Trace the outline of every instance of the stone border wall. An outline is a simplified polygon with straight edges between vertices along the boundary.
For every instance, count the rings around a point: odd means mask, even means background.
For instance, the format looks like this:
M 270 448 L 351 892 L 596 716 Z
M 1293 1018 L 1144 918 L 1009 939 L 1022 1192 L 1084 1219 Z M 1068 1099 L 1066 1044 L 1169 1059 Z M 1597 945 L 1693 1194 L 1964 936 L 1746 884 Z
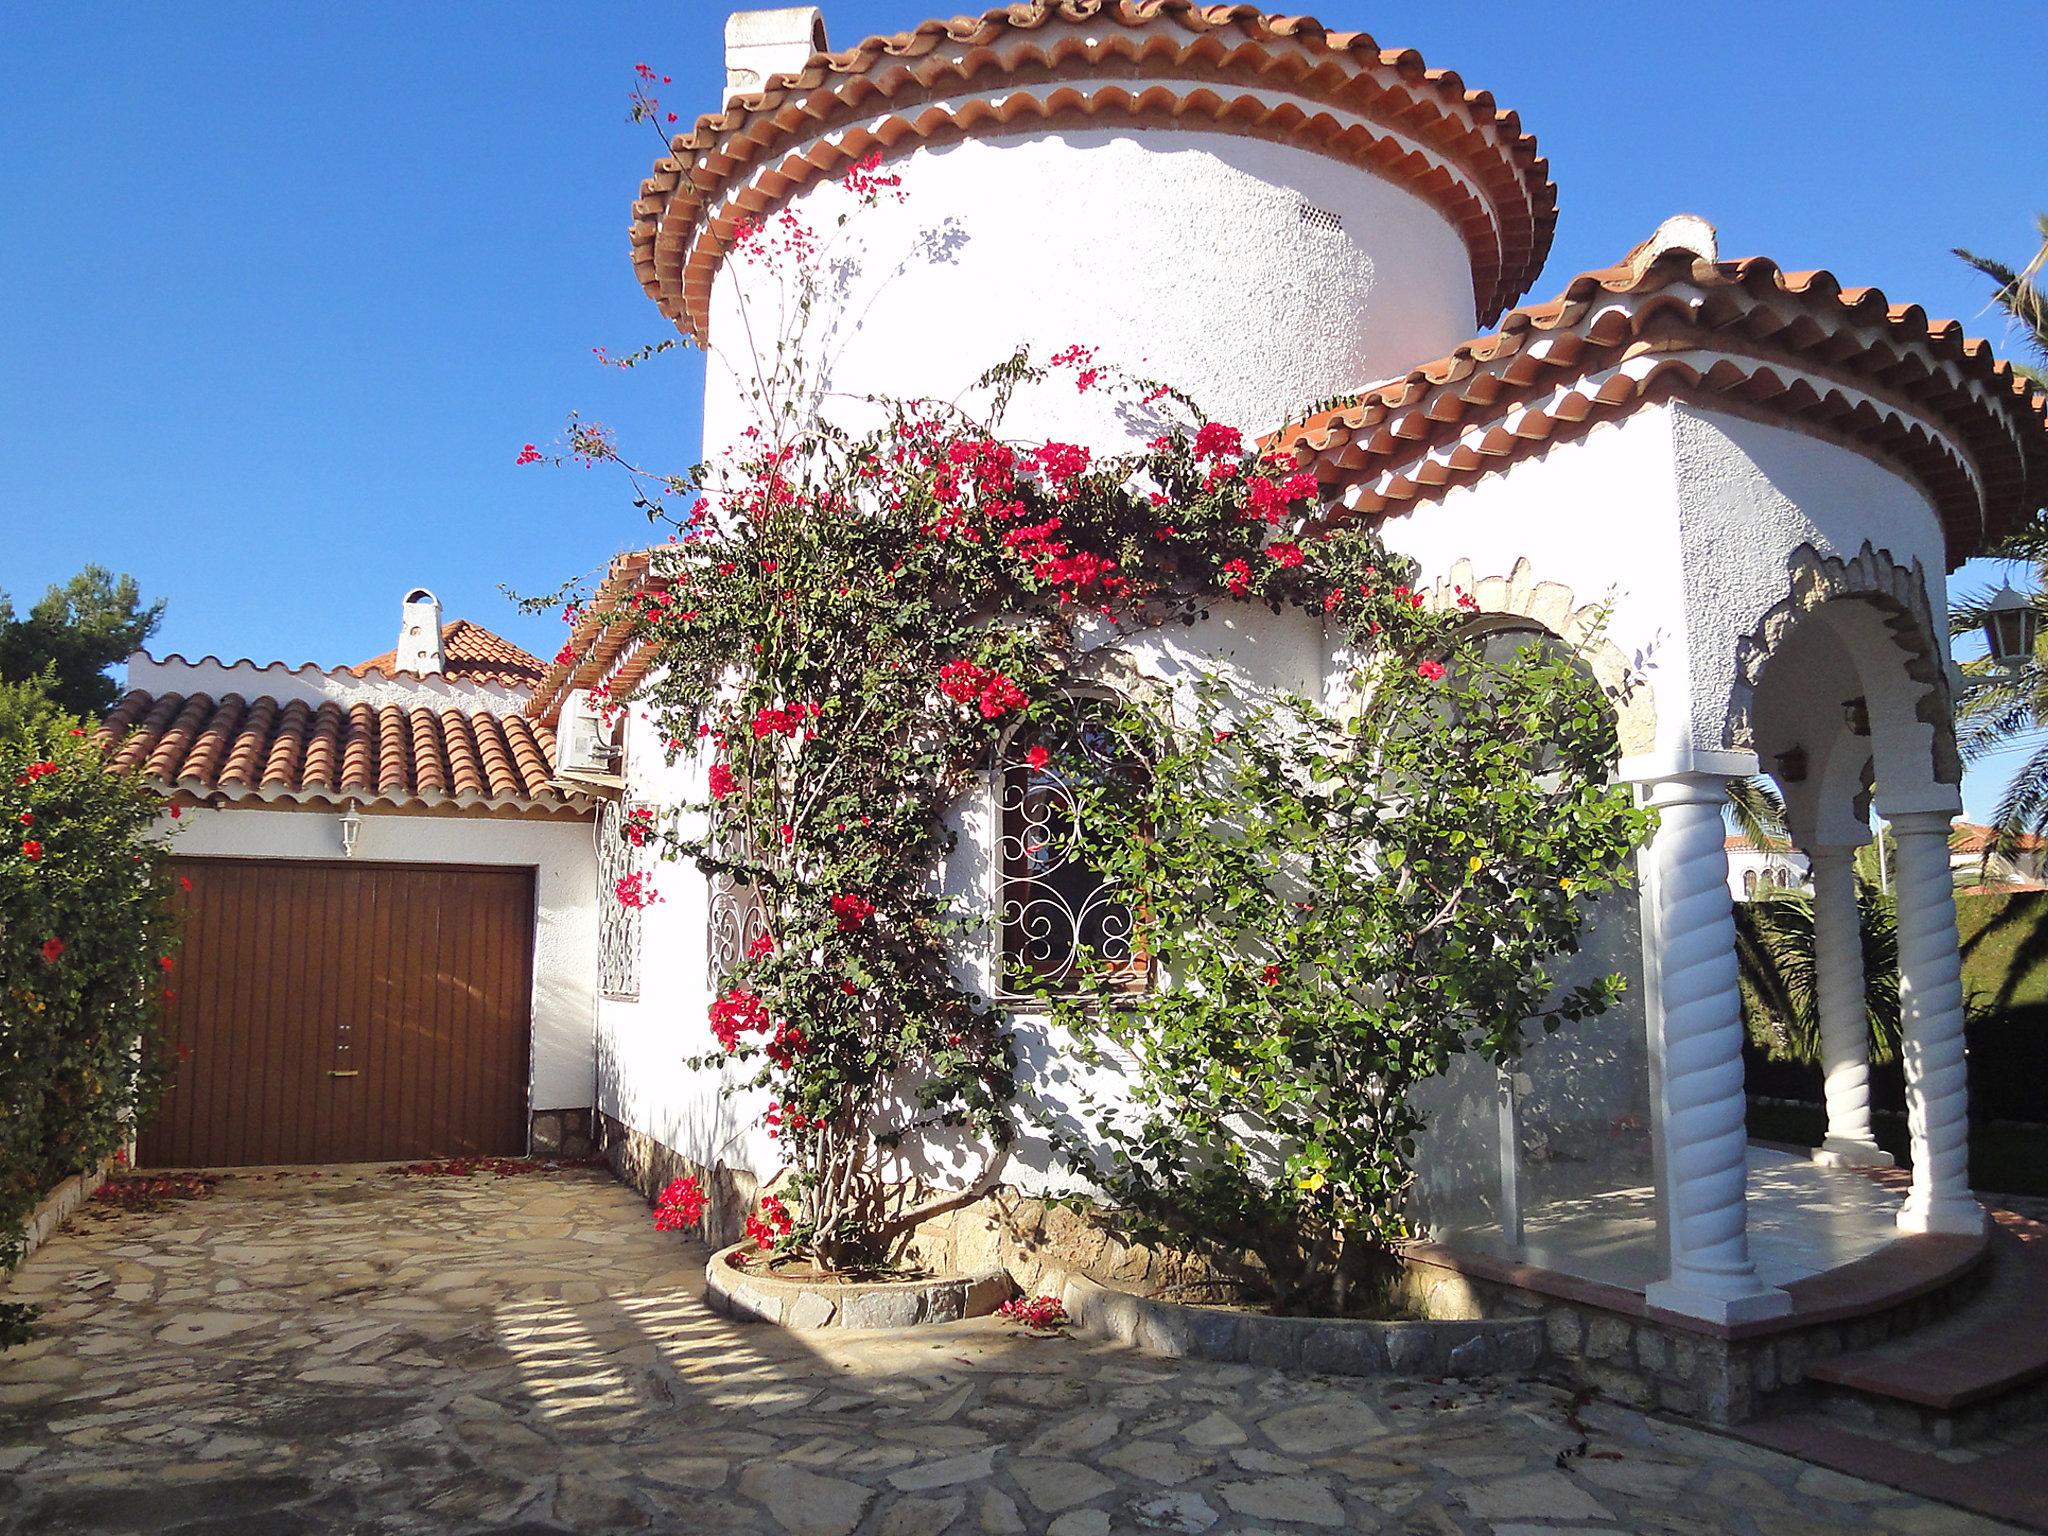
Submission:
M 1746 1422 L 1785 1394 L 1806 1396 L 1805 1371 L 1808 1364 L 1918 1329 L 1946 1315 L 1984 1283 L 1984 1266 L 1946 1287 L 1864 1315 L 1792 1327 L 1757 1337 L 1725 1339 L 1588 1303 L 1538 1293 L 1498 1281 L 1416 1263 L 1428 1307 L 1454 1306 L 1489 1317 L 1539 1321 L 1544 1343 L 1534 1370 L 1549 1378 L 1593 1390 L 1634 1408 L 1663 1410 L 1723 1425 Z
M 736 1243 L 715 1253 L 706 1267 L 706 1301 L 714 1310 L 743 1320 L 752 1319 L 802 1331 L 826 1328 L 876 1329 L 955 1321 L 994 1313 L 1015 1291 L 1009 1275 L 999 1269 L 972 1275 L 826 1285 L 779 1277 L 763 1270 L 735 1265 L 730 1260 L 746 1246 Z
M 1376 1321 L 1285 1317 L 1173 1303 L 1107 1288 L 1080 1274 L 1062 1277 L 1057 1291 L 1077 1331 L 1167 1356 L 1356 1376 L 1391 1374 L 1422 1377 L 1464 1377 L 1534 1371 L 1544 1351 L 1544 1330 L 1538 1318 Z
M 114 1166 L 108 1159 L 96 1169 L 75 1174 L 61 1181 L 46 1194 L 25 1220 L 22 1248 L 16 1262 L 17 1267 L 60 1229 L 106 1179 Z

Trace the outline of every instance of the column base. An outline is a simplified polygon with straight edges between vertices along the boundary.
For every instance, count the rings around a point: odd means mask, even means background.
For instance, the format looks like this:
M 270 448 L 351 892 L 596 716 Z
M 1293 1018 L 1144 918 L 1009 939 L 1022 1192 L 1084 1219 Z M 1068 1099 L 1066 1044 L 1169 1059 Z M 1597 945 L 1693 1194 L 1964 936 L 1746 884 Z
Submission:
M 1812 1161 L 1819 1166 L 1842 1168 L 1889 1168 L 1897 1165 L 1894 1157 L 1871 1142 L 1829 1137 L 1812 1153 Z
M 1989 1229 L 1989 1215 L 1974 1199 L 1958 1198 L 1921 1202 L 1910 1195 L 1897 1215 L 1897 1227 L 1903 1232 L 1980 1236 Z
M 1783 1316 L 1792 1310 L 1792 1297 L 1782 1289 L 1762 1285 L 1752 1277 L 1739 1291 L 1724 1277 L 1701 1275 L 1680 1277 L 1656 1282 L 1647 1287 L 1645 1298 L 1648 1306 L 1721 1324 L 1737 1324 Z

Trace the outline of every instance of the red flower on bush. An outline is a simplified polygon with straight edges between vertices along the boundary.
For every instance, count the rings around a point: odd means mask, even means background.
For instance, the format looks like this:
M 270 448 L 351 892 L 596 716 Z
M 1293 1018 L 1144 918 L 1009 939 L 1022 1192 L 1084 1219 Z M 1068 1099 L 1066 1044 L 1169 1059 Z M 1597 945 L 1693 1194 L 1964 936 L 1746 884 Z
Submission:
M 44 849 L 43 844 L 38 841 L 31 839 L 24 841 L 21 845 L 21 853 L 27 859 L 32 861 L 41 859 Z
M 624 837 L 634 846 L 644 846 L 653 830 L 653 811 L 643 807 L 630 811 L 621 829 Z
M 45 940 L 41 946 L 41 954 L 46 963 L 55 964 L 65 952 L 67 947 L 63 940 L 53 936 Z
M 979 692 L 986 673 L 977 664 L 965 659 L 960 659 L 941 666 L 939 673 L 939 690 L 947 697 L 960 702 L 971 702 Z
M 17 780 L 17 784 L 24 785 L 33 783 L 58 771 L 56 763 L 48 759 L 29 764 Z
M 696 1226 L 702 1217 L 706 1202 L 705 1195 L 696 1176 L 685 1176 L 673 1180 L 663 1188 L 655 1204 L 654 1226 L 657 1230 L 670 1231 L 686 1230 Z
M 735 989 L 719 997 L 710 1005 L 709 1018 L 712 1032 L 726 1051 L 737 1049 L 740 1035 L 744 1032 L 767 1033 L 774 1027 L 765 1004 L 758 994 Z
M 716 799 L 722 800 L 737 792 L 739 786 L 736 777 L 728 764 L 721 762 L 713 764 L 709 771 L 708 786 L 710 794 Z
M 1021 709 L 1029 703 L 1028 698 L 1016 684 L 1000 673 L 989 675 L 977 701 L 980 714 L 986 719 L 995 719 L 1012 709 Z
M 1232 596 L 1242 596 L 1248 589 L 1251 578 L 1251 569 L 1244 559 L 1233 559 L 1222 566 L 1221 570 L 1226 580 L 1227 589 Z
M 523 465 L 540 461 L 544 457 L 535 444 L 529 442 L 524 445 L 515 461 L 515 465 Z
M 1029 768 L 1036 772 L 1046 771 L 1051 759 L 1051 754 L 1044 745 L 1032 745 L 1025 754 L 1024 761 Z
M 774 1248 L 780 1239 L 788 1235 L 793 1227 L 793 1219 L 782 1201 L 775 1196 L 765 1196 L 760 1200 L 758 1214 L 749 1214 L 745 1224 L 745 1234 L 762 1252 Z
M 652 905 L 664 899 L 654 887 L 651 877 L 645 872 L 635 872 L 617 879 L 614 889 L 616 897 L 620 904 L 630 909 L 641 909 Z
M 1265 552 L 1278 565 L 1283 568 L 1298 568 L 1304 561 L 1304 554 L 1299 545 L 1291 542 L 1277 542 L 1267 546 Z
M 1240 456 L 1243 452 L 1242 435 L 1238 429 L 1216 422 L 1207 422 L 1200 427 L 1194 440 L 1193 451 L 1196 458 L 1211 459 Z
M 1417 672 L 1423 679 L 1433 682 L 1441 680 L 1446 674 L 1446 668 L 1442 662 L 1432 659 L 1426 659 L 1418 665 Z
M 874 914 L 876 907 L 863 897 L 854 893 L 839 893 L 830 898 L 830 907 L 835 916 L 840 931 L 852 931 Z
M 772 937 L 764 932 L 755 936 L 748 944 L 745 952 L 748 959 L 760 959 L 773 952 L 774 944 Z

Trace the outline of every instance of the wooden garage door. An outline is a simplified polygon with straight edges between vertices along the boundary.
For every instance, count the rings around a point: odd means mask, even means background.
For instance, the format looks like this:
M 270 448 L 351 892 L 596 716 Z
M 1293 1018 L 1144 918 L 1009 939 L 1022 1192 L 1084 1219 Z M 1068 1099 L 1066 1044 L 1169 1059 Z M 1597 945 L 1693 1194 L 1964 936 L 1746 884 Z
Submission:
M 528 869 L 193 859 L 175 861 L 190 887 L 180 893 L 184 933 L 165 1021 L 177 1073 L 139 1147 L 141 1162 L 155 1167 L 326 1162 L 516 1153 L 525 1149 L 533 886 Z

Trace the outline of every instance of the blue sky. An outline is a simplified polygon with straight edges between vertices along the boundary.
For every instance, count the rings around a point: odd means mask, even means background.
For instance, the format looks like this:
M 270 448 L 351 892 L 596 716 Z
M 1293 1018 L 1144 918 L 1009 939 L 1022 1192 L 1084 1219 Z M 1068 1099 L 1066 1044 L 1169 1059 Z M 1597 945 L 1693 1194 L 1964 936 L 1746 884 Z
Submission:
M 447 608 L 552 653 L 559 629 L 512 613 L 498 586 L 541 592 L 635 544 L 644 532 L 612 476 L 512 464 L 521 442 L 552 438 L 571 407 L 610 422 L 641 460 L 684 465 L 697 439 L 702 362 L 683 352 L 632 375 L 597 367 L 591 347 L 625 351 L 664 333 L 625 255 L 630 202 L 657 146 L 624 116 L 632 65 L 643 58 L 675 77 L 667 98 L 686 118 L 717 105 L 724 6 L 712 4 L 353 3 L 343 6 L 172 3 L 0 11 L 0 586 L 22 602 L 90 560 L 128 571 L 171 605 L 156 650 L 346 663 L 389 647 L 406 586 L 433 586 Z M 1723 251 L 1818 266 L 1995 331 L 1982 285 L 1947 253 L 1954 243 L 2021 258 L 2048 191 L 2029 114 L 2048 41 L 2048 7 L 1815 1 L 1694 7 L 1323 0 L 1321 19 L 1415 49 L 1519 111 L 1551 159 L 1562 205 L 1557 242 L 1533 296 L 1549 297 L 1572 272 L 1609 263 L 1671 211 L 1697 211 L 1719 224 Z M 928 15 L 901 0 L 834 0 L 824 11 L 836 47 Z M 1997 792 L 1996 768 L 1971 778 L 1973 812 Z

